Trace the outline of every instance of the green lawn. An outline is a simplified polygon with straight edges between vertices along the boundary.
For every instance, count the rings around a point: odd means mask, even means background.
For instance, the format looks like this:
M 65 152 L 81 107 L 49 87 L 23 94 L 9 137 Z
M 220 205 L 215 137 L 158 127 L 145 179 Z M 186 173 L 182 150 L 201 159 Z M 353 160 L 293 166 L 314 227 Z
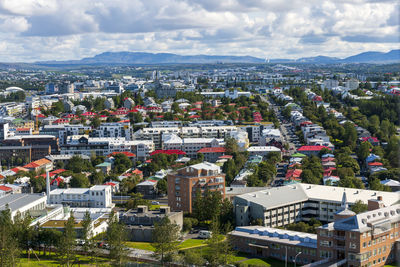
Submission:
M 127 246 L 131 248 L 146 250 L 151 251 L 155 251 L 155 249 L 150 242 L 126 242 L 126 246 Z
M 245 265 L 258 266 L 268 266 L 279 267 L 283 267 L 285 266 L 285 262 L 277 260 L 270 258 L 254 258 L 243 261 L 241 261 L 241 264 Z M 289 267 L 293 265 L 293 264 L 288 262 L 288 265 Z
M 196 247 L 203 246 L 205 246 L 205 240 L 201 239 L 188 239 L 183 242 L 178 246 L 180 250 L 185 249 Z
M 201 246 L 206 245 L 205 243 L 204 245 L 205 240 L 197 239 L 190 239 L 183 241 L 178 247 L 180 250 L 198 247 Z M 126 246 L 133 248 L 151 251 L 155 251 L 155 249 L 150 242 L 126 242 Z
M 39 255 L 37 251 L 36 252 L 40 260 L 39 262 L 33 253 L 30 256 L 29 262 L 27 254 L 23 254 L 21 258 L 18 266 L 23 267 L 28 267 L 35 266 L 33 267 L 50 266 L 60 266 L 59 262 L 57 261 L 57 257 L 55 253 L 47 254 L 46 256 L 42 255 Z M 76 255 L 76 259 L 80 260 L 75 262 L 76 265 L 87 266 L 111 266 L 108 259 L 104 258 L 96 257 L 95 259 L 95 263 L 91 264 L 90 261 L 90 257 L 88 257 L 80 255 Z

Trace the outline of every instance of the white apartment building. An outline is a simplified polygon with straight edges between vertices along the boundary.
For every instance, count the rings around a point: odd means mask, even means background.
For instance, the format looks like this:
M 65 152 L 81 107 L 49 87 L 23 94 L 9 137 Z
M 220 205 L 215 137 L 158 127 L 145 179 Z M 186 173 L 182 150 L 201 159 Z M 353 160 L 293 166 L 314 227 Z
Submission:
M 254 146 L 250 147 L 246 150 L 249 152 L 249 156 L 255 156 L 257 155 L 265 157 L 266 156 L 270 153 L 272 152 L 276 152 L 281 153 L 281 150 L 278 148 L 274 146 Z
M 111 186 L 107 185 L 96 185 L 89 188 L 78 188 L 58 189 L 52 190 L 50 193 L 49 204 L 61 204 L 66 206 L 75 207 L 103 208 L 111 208 L 115 205 L 112 202 L 112 190 Z
M 175 134 L 167 134 L 162 134 L 162 149 L 167 150 L 174 150 L 176 149 L 184 151 L 188 157 L 195 158 L 197 157 L 197 151 L 203 148 L 210 147 L 220 147 L 224 145 L 224 139 L 208 138 L 181 138 Z
M 126 139 L 127 140 L 131 140 L 131 129 L 130 124 L 131 123 L 128 122 L 124 123 L 102 123 L 98 129 L 93 130 L 90 134 L 90 136 L 95 137 L 110 137 L 119 138 L 121 137 Z
M 91 126 L 85 126 L 81 124 L 78 124 L 74 125 L 63 125 L 64 129 L 65 130 L 59 130 L 58 133 L 59 141 L 60 145 L 66 144 L 67 138 L 67 137 L 71 136 L 88 134 L 90 132 L 91 128 Z M 46 128 L 51 128 L 50 126 Z
M 269 142 L 272 140 L 278 141 L 282 141 L 282 137 L 281 133 L 279 129 L 265 129 L 262 131 L 262 135 L 259 140 L 259 144 L 260 146 L 264 146 Z
M 137 131 L 133 134 L 133 140 L 153 140 L 156 149 L 162 149 L 162 138 L 163 134 L 174 134 L 181 138 L 212 138 L 223 139 L 228 136 L 230 132 L 238 130 L 235 126 L 208 126 L 204 127 L 166 127 L 148 128 L 144 128 Z
M 67 138 L 66 144 L 61 146 L 61 154 L 66 155 L 71 155 L 78 154 L 90 156 L 95 155 L 106 156 L 114 152 L 130 152 L 135 153 L 138 159 L 142 160 L 148 157 L 150 153 L 154 151 L 154 143 L 150 140 L 127 140 L 124 138 L 117 138 L 107 137 L 102 138 L 98 137 L 89 137 L 86 135 L 74 135 Z
M 322 222 L 332 222 L 334 219 L 334 214 L 342 209 L 341 206 L 344 192 L 346 194 L 347 202 L 351 208 L 358 199 L 367 204 L 369 200 L 381 198 L 385 206 L 390 206 L 396 204 L 400 198 L 400 192 L 388 192 L 339 187 L 316 185 L 298 183 L 298 184 L 279 187 L 267 188 L 263 190 L 236 196 L 233 200 L 237 225 L 242 226 L 249 225 L 252 219 L 262 219 L 264 225 L 268 227 L 280 227 L 292 223 L 302 221 L 307 221 L 314 218 Z

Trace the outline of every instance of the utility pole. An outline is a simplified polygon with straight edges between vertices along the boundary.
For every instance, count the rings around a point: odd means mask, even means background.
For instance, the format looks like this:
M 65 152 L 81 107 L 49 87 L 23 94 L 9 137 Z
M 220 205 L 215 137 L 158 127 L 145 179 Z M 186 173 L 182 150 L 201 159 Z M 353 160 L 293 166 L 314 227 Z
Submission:
M 286 251 L 285 256 L 285 267 L 287 267 L 287 246 L 285 246 L 285 253 Z

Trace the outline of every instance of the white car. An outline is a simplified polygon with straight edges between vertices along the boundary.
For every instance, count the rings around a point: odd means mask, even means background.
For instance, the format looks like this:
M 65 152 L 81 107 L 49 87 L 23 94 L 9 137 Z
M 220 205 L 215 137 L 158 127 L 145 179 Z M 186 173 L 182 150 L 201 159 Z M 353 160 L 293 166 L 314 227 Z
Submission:
M 205 239 L 207 239 L 211 237 L 211 233 L 212 232 L 203 230 L 199 232 L 198 238 Z

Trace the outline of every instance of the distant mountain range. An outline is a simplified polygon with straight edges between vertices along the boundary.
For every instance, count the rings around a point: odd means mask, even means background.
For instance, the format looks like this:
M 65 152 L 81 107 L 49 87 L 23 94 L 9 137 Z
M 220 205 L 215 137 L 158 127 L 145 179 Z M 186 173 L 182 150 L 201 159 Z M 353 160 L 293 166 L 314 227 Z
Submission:
M 80 60 L 60 61 L 47 61 L 37 62 L 34 64 L 45 65 L 84 65 L 107 64 L 188 64 L 225 63 L 263 63 L 267 61 L 265 59 L 249 56 L 230 56 L 208 55 L 195 55 L 187 56 L 168 53 L 156 53 L 134 52 L 105 52 L 93 57 L 84 58 Z M 296 60 L 290 59 L 269 59 L 268 62 L 273 63 L 304 63 L 325 64 L 348 63 L 400 63 L 400 50 L 393 50 L 387 53 L 381 52 L 366 52 L 362 53 L 342 59 L 333 57 L 321 56 L 301 58 Z

